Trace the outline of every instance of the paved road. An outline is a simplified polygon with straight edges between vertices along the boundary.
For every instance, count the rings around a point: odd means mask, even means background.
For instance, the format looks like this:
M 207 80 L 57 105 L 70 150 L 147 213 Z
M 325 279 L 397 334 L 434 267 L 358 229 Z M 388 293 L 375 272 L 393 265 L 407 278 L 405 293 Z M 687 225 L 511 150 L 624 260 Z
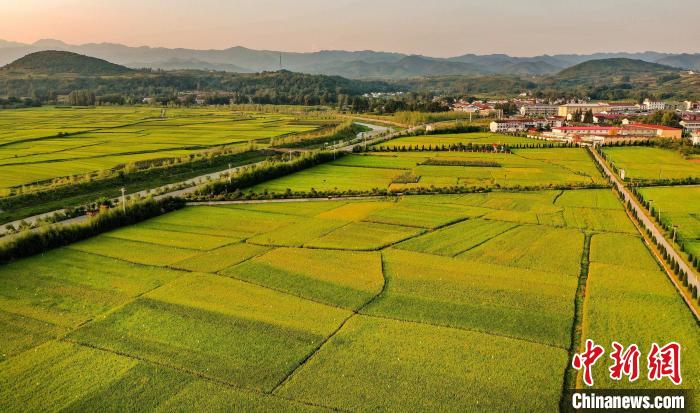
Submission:
M 691 266 L 687 265 L 673 247 L 666 239 L 661 231 L 653 220 L 648 217 L 645 211 L 637 200 L 610 169 L 607 164 L 597 152 L 593 149 L 589 148 L 595 159 L 603 169 L 605 173 L 612 181 L 615 186 L 620 190 L 623 195 L 624 202 L 630 201 L 633 209 L 635 210 L 644 228 L 651 229 L 652 233 L 660 242 L 670 254 L 679 264 L 681 269 L 685 271 L 688 275 L 688 280 L 690 284 L 700 288 L 700 284 L 697 273 Z
M 199 184 L 220 179 L 224 175 L 234 173 L 244 168 L 259 164 L 256 163 L 232 168 L 199 176 L 180 182 L 127 194 L 130 197 L 146 197 L 151 194 L 156 193 L 163 193 L 153 197 L 157 199 L 167 197 L 182 196 L 196 191 Z M 372 144 L 380 140 L 388 138 L 384 134 L 391 129 L 386 127 L 365 123 L 357 123 L 367 127 L 372 131 L 362 132 L 357 135 L 357 138 L 365 138 L 363 142 L 331 148 L 340 151 L 351 151 L 355 146 L 367 144 Z M 17 228 L 23 220 L 32 225 L 38 221 L 51 216 L 57 213 L 64 213 L 66 209 L 61 209 L 2 224 L 0 227 L 0 235 L 7 234 L 6 226 L 11 225 Z M 64 225 L 71 224 L 83 221 L 88 217 L 83 216 L 60 222 Z M 172 188 L 185 186 L 186 188 L 173 190 Z M 114 198 L 114 202 L 120 202 L 119 198 Z M 11 237 L 7 236 L 0 239 L 6 240 Z

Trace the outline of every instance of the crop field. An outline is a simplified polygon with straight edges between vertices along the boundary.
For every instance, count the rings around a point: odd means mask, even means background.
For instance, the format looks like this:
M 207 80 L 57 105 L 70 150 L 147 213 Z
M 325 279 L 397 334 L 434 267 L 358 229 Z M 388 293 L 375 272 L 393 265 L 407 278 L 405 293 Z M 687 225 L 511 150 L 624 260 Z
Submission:
M 678 299 L 678 295 L 670 281 L 649 254 L 640 238 L 621 234 L 595 234 L 591 243 L 591 262 L 584 313 L 585 321 L 583 335 L 607 347 L 614 340 L 626 346 L 637 343 L 644 356 L 654 342 L 663 345 L 670 342 L 679 342 L 682 346 L 683 388 L 696 389 L 700 387 L 700 331 L 684 303 Z M 632 383 L 625 381 L 617 382 L 610 379 L 604 369 L 594 371 L 594 384 L 600 388 L 649 388 L 649 383 L 642 379 Z M 669 381 L 654 382 L 654 387 L 676 387 Z
M 552 185 L 571 185 L 604 184 L 605 181 L 584 149 L 556 148 L 552 149 L 531 149 L 515 150 L 513 154 L 496 153 L 444 152 L 384 152 L 347 155 L 337 160 L 254 186 L 252 191 L 276 193 L 284 192 L 288 189 L 295 191 L 335 191 L 383 189 L 399 190 L 412 188 L 449 187 L 457 186 L 508 187 L 546 187 Z M 418 178 L 416 183 L 395 183 L 396 179 L 406 173 Z
M 672 187 L 654 187 L 640 188 L 640 191 L 644 198 L 652 201 L 652 205 L 656 210 L 661 212 L 661 220 L 666 223 L 671 227 L 676 226 L 678 239 L 686 245 L 687 250 L 697 256 L 700 255 L 700 186 L 674 186 Z
M 610 161 L 614 163 L 617 168 L 624 169 L 628 179 L 656 180 L 663 179 L 680 179 L 692 177 L 700 177 L 700 163 L 684 158 L 680 153 L 668 149 L 648 147 L 624 147 L 618 148 L 613 147 L 603 149 Z
M 427 146 L 443 145 L 447 146 L 459 144 L 469 145 L 470 144 L 480 145 L 495 144 L 501 145 L 530 144 L 541 144 L 541 142 L 531 139 L 500 134 L 484 132 L 478 132 L 476 133 L 444 134 L 428 135 L 423 135 L 407 137 L 403 137 L 395 139 L 375 145 L 378 147 L 388 148 L 394 150 L 404 146 Z
M 264 145 L 267 139 L 293 133 L 304 132 L 317 128 L 313 124 L 297 122 L 292 115 L 274 114 L 249 114 L 223 110 L 197 109 L 168 109 L 162 119 L 160 109 L 142 108 L 86 108 L 48 109 L 43 108 L 0 112 L 0 188 L 15 187 L 66 176 L 78 175 L 109 169 L 125 164 L 156 159 L 181 157 L 217 146 L 246 144 L 251 141 Z
M 682 341 L 685 387 L 698 388 L 700 336 L 694 319 L 642 243 L 611 189 L 408 196 L 392 200 L 276 202 L 190 207 L 40 255 L 0 266 L 0 410 L 93 410 L 105 405 L 122 410 L 273 410 L 277 411 L 472 410 L 509 411 L 515 404 L 530 412 L 557 410 L 569 361 L 573 324 L 578 323 L 586 336 L 607 347 L 612 340 L 646 346 L 652 341 Z M 558 157 L 533 151 L 513 156 L 520 162 L 540 162 L 572 168 L 581 161 L 573 150 Z M 575 304 L 587 237 L 591 238 L 589 275 L 581 320 L 576 320 Z M 605 381 L 606 368 L 597 365 L 595 377 L 597 387 L 615 386 Z M 342 166 L 359 172 L 370 168 Z M 668 316 L 657 317 L 661 307 Z

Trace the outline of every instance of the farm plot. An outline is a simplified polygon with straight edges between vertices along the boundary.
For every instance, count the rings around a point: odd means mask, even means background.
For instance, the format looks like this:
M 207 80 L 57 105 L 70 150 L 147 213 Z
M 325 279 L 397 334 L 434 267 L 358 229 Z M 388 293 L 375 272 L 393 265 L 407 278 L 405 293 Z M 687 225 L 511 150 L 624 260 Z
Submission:
M 398 250 L 387 250 L 385 254 L 387 285 L 385 292 L 362 312 L 366 313 L 453 327 L 464 328 L 534 341 L 564 348 L 568 345 L 573 312 L 573 299 L 576 288 L 576 278 L 565 275 L 523 269 Z
M 590 208 L 607 209 L 620 210 L 620 202 L 612 191 L 602 190 L 578 190 L 574 191 L 562 191 L 556 199 L 554 203 L 558 206 L 563 207 Z
M 608 157 L 609 161 L 613 163 L 617 168 L 625 170 L 627 179 L 655 180 L 662 179 L 681 179 L 691 177 L 700 177 L 700 164 L 684 158 L 681 154 L 675 151 L 668 149 L 649 147 L 610 147 L 604 148 L 604 152 Z
M 183 157 L 213 147 L 225 145 L 238 145 L 274 137 L 313 130 L 321 126 L 311 122 L 301 125 L 292 115 L 274 114 L 244 114 L 223 110 L 200 110 L 194 109 L 168 110 L 165 118 L 160 118 L 160 110 L 144 108 L 50 109 L 43 108 L 0 113 L 0 129 L 3 133 L 0 137 L 0 188 L 14 187 L 65 176 L 80 175 L 114 168 L 120 165 L 156 159 Z
M 640 238 L 619 234 L 598 234 L 593 236 L 591 246 L 591 261 L 584 307 L 585 320 L 583 334 L 609 350 L 613 340 L 627 346 L 637 343 L 642 353 L 641 359 L 645 361 L 652 342 L 663 346 L 670 342 L 679 342 L 682 347 L 683 388 L 697 389 L 700 384 L 700 360 L 698 349 L 700 345 L 700 331 L 697 324 L 667 277 L 653 260 Z M 640 365 L 640 380 L 632 383 L 625 379 L 619 382 L 610 380 L 605 363 L 593 370 L 594 383 L 597 388 L 649 388 L 649 382 L 643 379 L 646 372 L 645 364 Z M 668 379 L 653 383 L 653 388 L 670 388 L 675 387 Z
M 188 271 L 214 273 L 244 261 L 261 254 L 270 248 L 246 243 L 237 243 L 206 252 L 202 254 L 173 263 L 171 267 Z
M 499 187 L 546 187 L 554 185 L 565 185 L 605 184 L 605 181 L 584 149 L 565 149 L 560 148 L 543 151 L 531 149 L 517 151 L 513 154 L 495 153 L 451 152 L 384 152 L 346 155 L 338 160 L 251 187 L 256 192 L 282 193 L 288 190 L 306 192 L 313 190 L 334 191 L 388 189 L 397 191 L 415 188 L 466 186 Z M 416 182 L 400 182 L 399 176 L 408 175 L 416 178 Z
M 378 168 L 350 167 L 330 163 L 321 165 L 290 175 L 259 184 L 250 189 L 255 192 L 262 192 L 281 193 L 288 190 L 309 192 L 313 189 L 320 191 L 333 191 L 362 190 L 368 191 L 377 188 L 387 188 L 395 178 L 404 172 L 398 169 Z
M 518 226 L 510 222 L 483 220 L 479 219 L 471 219 L 466 221 L 411 239 L 397 245 L 397 248 L 413 251 L 445 256 L 453 257 L 479 245 Z
M 70 335 L 68 339 L 124 354 L 129 354 L 160 363 L 186 369 L 236 385 L 262 390 L 270 390 L 347 317 L 351 312 L 319 304 L 232 279 L 211 275 L 192 274 L 184 276 L 162 288 L 154 291 L 116 312 L 101 318 Z
M 557 274 L 564 274 L 574 276 L 578 275 L 580 271 L 580 262 L 584 236 L 581 232 L 571 229 L 565 229 L 531 225 L 523 225 L 496 237 L 477 247 L 456 256 L 464 259 L 536 270 L 547 271 Z
M 481 212 L 477 210 L 449 205 L 432 205 L 428 208 L 418 203 L 411 204 L 407 202 L 403 202 L 387 208 L 380 209 L 369 214 L 365 219 L 365 221 L 389 224 L 408 226 L 431 229 L 459 221 L 471 216 L 478 216 Z
M 326 250 L 280 248 L 222 271 L 221 274 L 248 281 L 332 305 L 350 308 L 357 308 L 379 293 L 383 285 L 382 265 L 379 253 Z
M 152 410 L 156 411 L 195 410 L 205 411 L 242 409 L 248 411 L 268 410 L 285 411 L 316 411 L 316 409 L 298 403 L 251 392 L 244 392 L 171 369 L 156 366 L 111 353 L 67 342 L 60 341 L 49 343 L 8 362 L 0 372 L 0 408 L 4 411 L 87 411 L 104 410 L 106 406 L 119 411 Z
M 662 221 L 671 227 L 676 226 L 678 234 L 678 239 L 691 244 L 700 242 L 700 186 L 694 186 L 687 187 L 683 186 L 676 186 L 674 187 L 656 187 L 640 188 L 640 192 L 646 200 L 652 201 L 652 205 L 657 211 L 661 210 L 661 217 Z
M 395 150 L 404 147 L 413 147 L 446 146 L 462 144 L 466 145 L 470 144 L 481 145 L 495 144 L 502 145 L 514 145 L 521 144 L 525 145 L 532 144 L 541 144 L 541 142 L 531 139 L 500 134 L 483 132 L 478 132 L 474 133 L 448 134 L 424 135 L 397 138 L 374 146 Z
M 322 403 L 345 411 L 381 411 L 386 410 L 409 411 L 470 411 L 474 410 L 509 411 L 515 404 L 527 411 L 556 411 L 561 389 L 561 370 L 567 359 L 566 351 L 542 345 L 472 332 L 391 320 L 382 320 L 358 316 L 352 319 L 304 367 L 278 390 L 276 394 L 311 403 Z M 496 364 L 489 360 L 500 360 Z
M 75 326 L 108 309 L 125 302 L 129 299 L 159 286 L 181 275 L 181 273 L 153 267 L 148 267 L 67 249 L 60 249 L 32 259 L 15 262 L 4 266 L 0 272 L 0 311 L 60 326 Z
M 299 221 L 273 231 L 264 233 L 248 239 L 249 243 L 268 246 L 299 247 L 312 240 L 325 235 L 349 223 L 348 221 L 335 220 L 319 218 L 300 218 Z
M 368 222 L 354 222 L 341 227 L 321 237 L 306 243 L 307 247 L 335 249 L 362 250 L 366 251 L 382 249 L 390 245 L 420 234 L 423 230 L 416 228 Z

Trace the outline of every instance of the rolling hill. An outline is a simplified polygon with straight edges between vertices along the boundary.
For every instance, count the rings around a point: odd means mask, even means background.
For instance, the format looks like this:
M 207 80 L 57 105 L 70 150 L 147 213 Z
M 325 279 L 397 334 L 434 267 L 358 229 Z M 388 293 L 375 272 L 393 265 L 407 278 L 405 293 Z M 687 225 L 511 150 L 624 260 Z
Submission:
M 29 54 L 3 67 L 2 70 L 6 72 L 17 72 L 26 74 L 37 75 L 73 74 L 77 75 L 96 76 L 117 75 L 130 73 L 135 71 L 124 66 L 118 65 L 104 60 L 75 53 L 63 51 L 42 51 Z
M 205 70 L 182 70 L 164 71 L 134 70 L 99 59 L 63 51 L 48 51 L 34 53 L 23 57 L 0 69 L 0 96 L 25 97 L 32 96 L 44 101 L 50 100 L 52 96 L 69 94 L 73 90 L 89 89 L 99 96 L 119 95 L 136 102 L 147 96 L 159 96 L 165 99 L 173 99 L 177 91 L 204 91 L 229 92 L 236 103 L 303 104 L 311 105 L 335 103 L 340 95 L 356 96 L 371 92 L 389 92 L 406 90 L 400 86 L 380 81 L 354 80 L 336 76 L 298 73 L 284 70 L 255 73 L 236 73 L 225 71 L 214 71 L 209 67 Z M 193 65 L 201 63 L 194 61 L 187 63 Z
M 439 58 L 369 50 L 357 51 L 329 50 L 306 53 L 251 49 L 239 46 L 223 49 L 199 50 L 195 49 L 152 47 L 145 46 L 133 47 L 112 43 L 90 43 L 79 45 L 71 45 L 59 40 L 43 39 L 31 44 L 0 40 L 0 65 L 9 63 L 27 54 L 44 50 L 61 50 L 92 56 L 132 68 L 148 68 L 170 70 L 192 69 L 233 71 L 238 73 L 285 70 L 297 72 L 343 76 L 360 79 L 364 78 L 403 79 L 419 76 L 469 75 L 482 74 L 510 74 L 524 76 L 540 76 L 552 74 L 581 63 L 593 60 L 623 58 L 663 64 L 683 69 L 698 69 L 699 54 L 676 54 L 653 52 L 629 53 L 597 53 L 585 55 L 569 54 L 518 57 L 501 54 L 478 55 L 468 54 L 447 58 Z M 460 66 L 452 63 L 468 64 Z
M 563 70 L 553 77 L 557 80 L 580 80 L 592 78 L 600 79 L 608 77 L 623 76 L 657 75 L 661 74 L 676 73 L 678 69 L 656 63 L 652 63 L 640 60 L 624 58 L 612 58 L 608 59 L 593 60 L 581 63 L 569 68 Z

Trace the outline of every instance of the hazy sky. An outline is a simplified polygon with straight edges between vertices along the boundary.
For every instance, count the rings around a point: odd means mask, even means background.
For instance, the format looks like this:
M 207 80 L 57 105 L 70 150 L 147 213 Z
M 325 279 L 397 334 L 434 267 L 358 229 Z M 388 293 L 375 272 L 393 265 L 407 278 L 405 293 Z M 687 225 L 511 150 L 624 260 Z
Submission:
M 238 45 L 251 48 L 306 52 L 327 49 L 362 50 L 367 49 L 441 56 L 451 56 L 469 53 L 506 53 L 519 56 L 547 53 L 588 53 L 598 51 L 633 51 L 700 52 L 700 0 L 362 0 L 23 0 L 0 0 L 0 39 L 33 42 L 41 38 L 53 38 L 76 44 L 94 42 L 113 42 L 136 46 L 142 45 L 207 49 L 219 49 Z

